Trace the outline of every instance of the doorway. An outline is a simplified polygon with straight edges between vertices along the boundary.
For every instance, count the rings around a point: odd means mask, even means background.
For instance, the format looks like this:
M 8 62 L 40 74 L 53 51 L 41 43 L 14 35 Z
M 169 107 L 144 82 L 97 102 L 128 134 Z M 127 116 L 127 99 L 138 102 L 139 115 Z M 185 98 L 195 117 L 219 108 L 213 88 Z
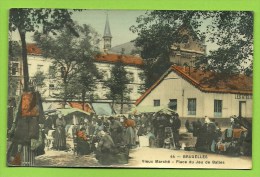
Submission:
M 239 101 L 239 116 L 242 117 L 246 117 L 246 101 Z

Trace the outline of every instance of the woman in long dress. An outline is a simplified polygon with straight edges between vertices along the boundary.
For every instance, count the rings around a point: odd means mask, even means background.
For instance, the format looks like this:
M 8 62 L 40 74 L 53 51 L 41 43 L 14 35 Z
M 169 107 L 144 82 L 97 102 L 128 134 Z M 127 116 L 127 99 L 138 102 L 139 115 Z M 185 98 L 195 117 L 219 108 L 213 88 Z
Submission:
M 59 150 L 65 150 L 66 148 L 66 135 L 65 131 L 66 121 L 65 121 L 63 116 L 62 114 L 58 114 L 58 117 L 56 121 L 56 128 L 54 138 L 54 149 Z
M 135 121 L 131 119 L 124 118 L 124 125 L 126 129 L 125 131 L 125 135 L 124 137 L 125 143 L 130 149 L 134 147 L 136 144 L 136 138 L 135 133 L 136 135 L 135 128 Z

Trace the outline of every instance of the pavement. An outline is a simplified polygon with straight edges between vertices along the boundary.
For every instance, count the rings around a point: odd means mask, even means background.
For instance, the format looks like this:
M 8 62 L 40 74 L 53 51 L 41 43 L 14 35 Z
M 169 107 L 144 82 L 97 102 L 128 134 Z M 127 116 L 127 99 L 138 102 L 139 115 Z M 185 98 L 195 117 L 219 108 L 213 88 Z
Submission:
M 134 149 L 131 149 L 129 154 L 130 158 L 127 164 L 118 164 L 106 166 L 99 164 L 95 157 L 95 155 L 93 154 L 82 156 L 78 156 L 73 153 L 73 151 L 67 151 L 45 150 L 46 154 L 36 157 L 36 166 L 51 167 L 107 167 L 140 168 L 195 168 L 228 169 L 252 169 L 252 158 L 244 156 L 233 157 L 219 154 L 209 153 L 190 151 L 186 151 L 183 149 L 178 150 L 162 148 L 138 147 Z M 182 147 L 189 146 L 194 146 L 196 141 L 196 137 L 194 138 L 191 134 L 181 131 L 180 136 L 180 143 Z

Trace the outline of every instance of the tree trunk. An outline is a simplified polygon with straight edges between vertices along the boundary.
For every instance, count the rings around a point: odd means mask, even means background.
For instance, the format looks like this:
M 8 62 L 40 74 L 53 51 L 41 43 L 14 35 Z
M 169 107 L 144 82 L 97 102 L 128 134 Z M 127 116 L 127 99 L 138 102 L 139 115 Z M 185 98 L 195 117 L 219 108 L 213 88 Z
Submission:
M 120 114 L 123 114 L 123 94 L 121 94 L 121 103 Z
M 67 100 L 67 86 L 66 77 L 65 75 L 63 79 L 64 87 L 64 94 L 63 101 L 62 108 L 66 108 L 65 107 Z
M 28 91 L 29 85 L 29 76 L 28 67 L 27 54 L 26 39 L 26 35 L 25 31 L 23 31 L 20 29 L 18 29 L 21 40 L 22 46 L 22 55 L 23 65 L 23 69 L 24 85 L 24 91 Z
M 113 112 L 114 110 L 114 100 L 116 99 L 112 98 L 112 107 L 111 105 Z

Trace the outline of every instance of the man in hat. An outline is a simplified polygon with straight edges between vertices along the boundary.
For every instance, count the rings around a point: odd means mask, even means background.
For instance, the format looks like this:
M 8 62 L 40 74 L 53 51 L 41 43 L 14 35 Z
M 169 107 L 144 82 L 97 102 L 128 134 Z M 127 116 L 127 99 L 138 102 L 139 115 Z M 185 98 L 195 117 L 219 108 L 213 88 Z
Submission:
M 180 121 L 178 113 L 175 113 L 173 117 L 173 128 L 172 126 L 173 131 L 174 141 L 176 149 L 180 149 L 181 145 L 180 147 L 179 138 L 179 130 L 181 126 L 181 121 Z

